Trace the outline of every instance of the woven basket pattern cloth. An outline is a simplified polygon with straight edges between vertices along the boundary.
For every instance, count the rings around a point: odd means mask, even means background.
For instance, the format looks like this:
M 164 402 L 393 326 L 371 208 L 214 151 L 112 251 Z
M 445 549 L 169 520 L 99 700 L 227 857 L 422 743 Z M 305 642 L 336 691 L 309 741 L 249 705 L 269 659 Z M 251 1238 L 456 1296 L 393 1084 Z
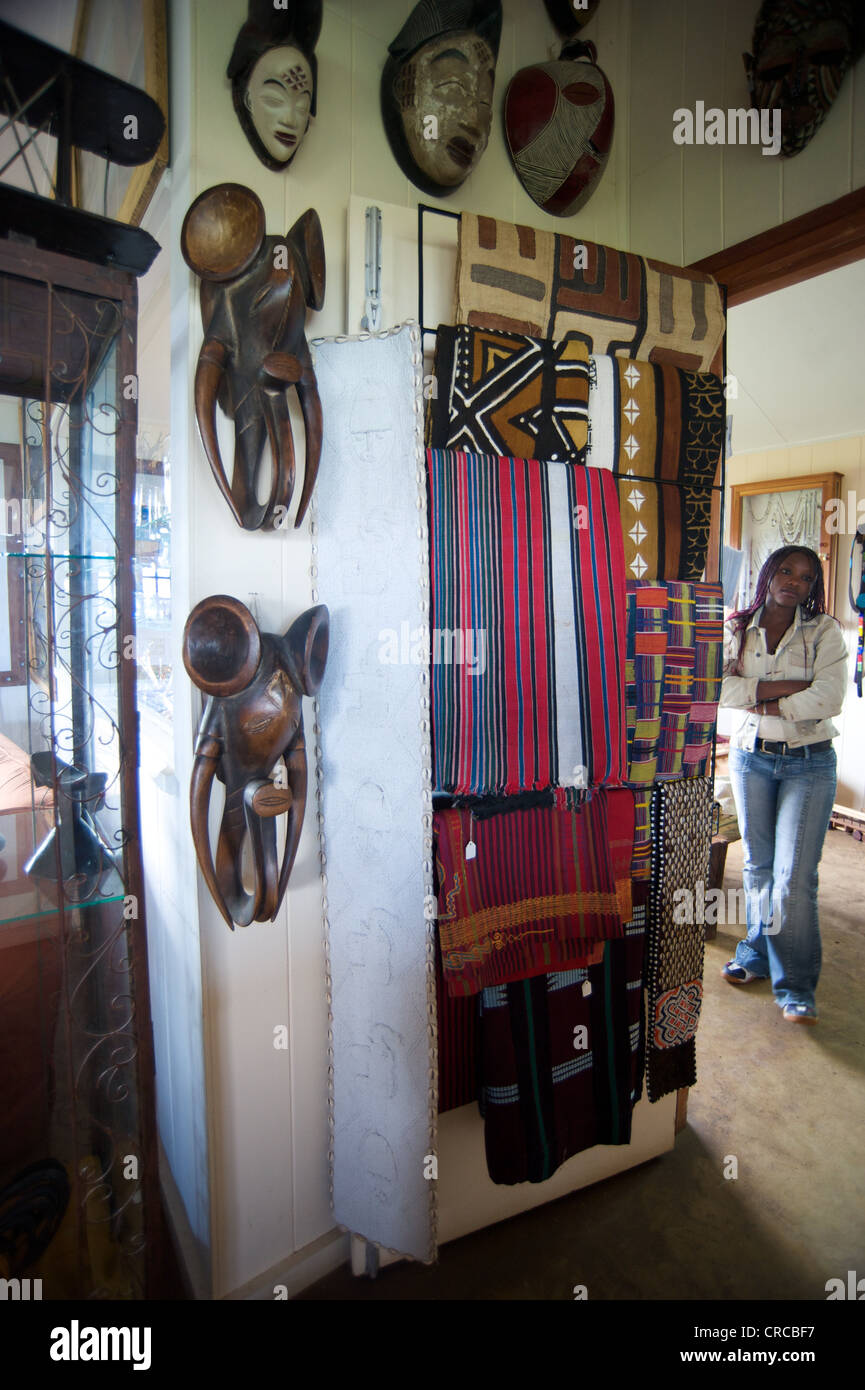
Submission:
M 427 444 L 433 448 L 465 450 L 476 453 L 584 463 L 588 434 L 590 360 L 587 348 L 575 338 L 557 342 L 493 330 L 440 326 L 437 331 L 433 391 L 428 415 Z
M 556 340 L 571 334 L 586 344 L 590 352 L 666 363 L 691 370 L 721 372 L 724 313 L 718 285 L 710 276 L 567 236 L 464 212 L 459 227 L 455 322 Z
M 646 1082 L 649 1099 L 654 1102 L 670 1092 L 696 1083 L 695 1036 L 700 1013 L 704 950 L 703 925 L 694 920 L 698 883 L 708 882 L 712 827 L 713 784 L 706 778 L 657 784 L 653 793 L 652 815 L 653 819 L 652 865 L 648 930 L 648 996 Z
M 620 785 L 626 770 L 625 672 L 626 598 L 617 491 L 609 473 L 573 465 L 433 450 L 428 451 L 432 586 L 434 771 L 438 791 L 494 795 L 557 786 Z
M 450 809 L 434 813 L 438 878 L 438 923 L 444 976 L 451 993 L 474 993 L 483 988 L 583 964 L 595 945 L 621 936 L 632 914 L 630 870 L 634 828 L 633 793 L 625 789 L 595 790 L 588 801 L 575 811 L 541 808 L 513 811 L 477 821 L 470 811 Z

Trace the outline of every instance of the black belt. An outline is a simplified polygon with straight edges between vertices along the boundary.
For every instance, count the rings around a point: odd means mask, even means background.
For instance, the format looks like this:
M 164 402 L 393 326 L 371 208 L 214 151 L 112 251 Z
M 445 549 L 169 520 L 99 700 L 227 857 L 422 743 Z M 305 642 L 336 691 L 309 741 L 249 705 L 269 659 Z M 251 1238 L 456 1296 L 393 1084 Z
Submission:
M 789 756 L 803 758 L 813 753 L 826 751 L 832 748 L 832 740 L 825 740 L 803 746 L 792 747 L 785 742 L 775 742 L 757 738 L 755 748 L 768 754 Z

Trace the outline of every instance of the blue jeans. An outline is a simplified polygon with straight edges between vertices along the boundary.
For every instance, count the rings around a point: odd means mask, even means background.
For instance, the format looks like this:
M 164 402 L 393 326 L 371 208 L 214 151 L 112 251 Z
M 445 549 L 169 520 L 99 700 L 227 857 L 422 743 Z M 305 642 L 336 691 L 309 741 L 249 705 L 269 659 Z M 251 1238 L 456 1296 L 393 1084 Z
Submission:
M 815 993 L 821 965 L 821 946 L 817 911 L 818 867 L 834 801 L 837 777 L 834 748 L 801 758 L 732 748 L 729 759 L 730 775 L 744 847 L 743 875 L 747 906 L 747 938 L 737 945 L 735 963 L 762 977 L 771 977 L 776 1002 L 782 1008 L 788 1003 L 801 1003 L 815 1008 Z

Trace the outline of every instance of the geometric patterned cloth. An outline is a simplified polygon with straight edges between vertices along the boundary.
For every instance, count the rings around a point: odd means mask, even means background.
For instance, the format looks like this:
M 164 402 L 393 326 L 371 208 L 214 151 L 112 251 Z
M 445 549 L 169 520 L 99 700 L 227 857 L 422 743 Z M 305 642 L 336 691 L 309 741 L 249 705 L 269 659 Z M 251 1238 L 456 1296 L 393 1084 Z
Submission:
M 470 811 L 453 809 L 434 812 L 438 882 L 438 926 L 444 978 L 451 994 L 473 994 L 486 987 L 583 965 L 596 944 L 621 936 L 632 914 L 630 868 L 633 849 L 633 793 L 625 788 L 594 790 L 589 801 L 574 811 L 535 807 L 476 820 Z
M 710 276 L 549 231 L 542 231 L 464 212 L 460 219 L 455 322 L 556 340 L 572 335 L 594 353 L 668 364 L 690 370 L 721 372 L 724 314 L 718 285 Z
M 585 461 L 591 466 L 609 468 L 618 474 L 627 579 L 700 580 L 705 567 L 711 524 L 712 488 L 722 450 L 725 412 L 721 379 L 716 375 L 610 357 L 594 357 L 590 398 L 590 442 Z
M 623 555 L 617 491 L 610 473 L 577 466 L 428 449 L 433 632 L 432 703 L 435 789 L 459 794 L 498 795 L 544 788 L 621 785 L 626 768 L 625 672 L 626 604 Z
M 695 1036 L 701 1003 L 704 946 L 703 925 L 695 920 L 696 885 L 708 880 L 712 825 L 712 783 L 706 778 L 658 784 L 653 791 L 652 812 L 653 827 L 651 888 L 648 919 L 648 1039 L 646 1072 L 648 1097 L 653 1102 L 672 1091 L 696 1084 Z
M 589 355 L 585 345 L 573 339 L 559 342 L 475 328 L 439 326 L 436 339 L 434 391 L 430 400 L 426 441 L 431 448 L 461 449 L 481 454 L 584 463 L 588 431 Z
M 632 1108 L 641 1095 L 644 1052 L 643 979 L 646 885 L 621 940 L 606 942 L 602 961 L 585 969 L 555 973 L 484 990 L 481 995 L 481 1110 L 484 1118 L 487 1167 L 494 1183 L 545 1182 L 570 1156 L 599 1144 L 629 1144 Z
M 626 675 L 628 783 L 646 788 L 656 781 L 704 775 L 711 748 L 719 696 L 723 646 L 723 599 L 721 585 L 628 580 L 627 586 L 628 617 Z
M 695 608 L 695 648 L 693 700 L 689 716 L 683 760 L 685 777 L 705 776 L 711 754 L 722 680 L 724 604 L 721 586 L 714 584 L 696 584 L 694 588 Z

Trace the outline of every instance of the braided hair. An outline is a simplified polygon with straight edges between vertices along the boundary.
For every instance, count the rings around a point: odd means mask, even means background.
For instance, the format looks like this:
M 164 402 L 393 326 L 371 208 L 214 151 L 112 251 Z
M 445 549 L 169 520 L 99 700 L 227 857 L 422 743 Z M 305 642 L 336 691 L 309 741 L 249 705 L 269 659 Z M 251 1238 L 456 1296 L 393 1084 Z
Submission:
M 738 658 L 740 662 L 747 628 L 753 617 L 764 605 L 770 584 L 784 561 L 794 554 L 806 557 L 814 568 L 816 576 L 807 599 L 800 605 L 802 620 L 808 620 L 827 612 L 822 564 L 817 554 L 808 547 L 793 544 L 779 548 L 767 558 L 760 570 L 752 603 L 747 607 L 732 613 L 729 620 L 739 634 Z

